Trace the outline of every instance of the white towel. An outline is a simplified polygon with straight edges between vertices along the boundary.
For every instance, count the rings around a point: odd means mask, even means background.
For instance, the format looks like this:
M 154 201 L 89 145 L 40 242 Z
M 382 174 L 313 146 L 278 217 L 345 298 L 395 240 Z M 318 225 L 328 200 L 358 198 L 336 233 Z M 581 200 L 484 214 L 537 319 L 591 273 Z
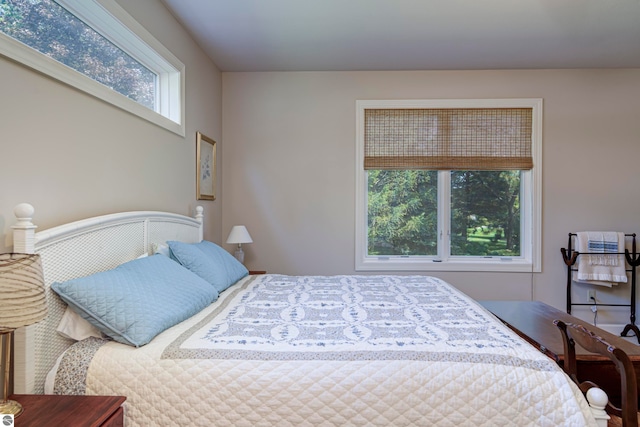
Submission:
M 587 283 L 610 287 L 615 284 L 627 282 L 627 278 L 625 260 L 623 253 L 625 248 L 625 235 L 621 232 L 607 232 L 588 231 L 577 233 L 576 242 L 576 250 L 582 254 L 577 259 L 577 272 L 573 272 L 573 279 L 578 282 Z

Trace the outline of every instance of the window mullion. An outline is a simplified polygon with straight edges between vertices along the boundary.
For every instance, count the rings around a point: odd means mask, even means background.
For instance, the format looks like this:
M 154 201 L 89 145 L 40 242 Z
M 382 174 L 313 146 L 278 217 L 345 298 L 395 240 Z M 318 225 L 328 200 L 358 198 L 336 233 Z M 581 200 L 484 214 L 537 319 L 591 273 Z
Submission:
M 450 220 L 451 216 L 450 211 L 450 202 L 451 192 L 450 188 L 451 184 L 451 178 L 450 171 L 442 170 L 438 172 L 438 258 L 443 261 L 449 260 L 450 252 Z

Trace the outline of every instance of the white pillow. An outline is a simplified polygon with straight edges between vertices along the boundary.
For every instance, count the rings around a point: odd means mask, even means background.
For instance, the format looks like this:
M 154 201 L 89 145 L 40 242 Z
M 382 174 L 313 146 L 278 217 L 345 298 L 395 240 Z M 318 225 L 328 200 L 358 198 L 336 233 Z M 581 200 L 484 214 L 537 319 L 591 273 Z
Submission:
M 102 338 L 102 334 L 99 330 L 78 314 L 74 310 L 67 306 L 62 318 L 57 328 L 57 332 L 64 337 L 72 340 L 80 341 L 89 337 L 94 336 L 92 337 Z
M 170 249 L 167 243 L 153 243 L 152 246 L 152 253 L 155 254 L 160 254 L 165 256 L 170 257 Z

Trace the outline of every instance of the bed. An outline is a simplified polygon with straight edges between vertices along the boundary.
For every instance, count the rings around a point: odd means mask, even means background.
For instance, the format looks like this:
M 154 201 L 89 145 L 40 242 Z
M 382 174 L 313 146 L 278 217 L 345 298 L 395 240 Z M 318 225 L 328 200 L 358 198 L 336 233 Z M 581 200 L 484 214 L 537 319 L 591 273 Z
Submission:
M 597 425 L 586 399 L 556 364 L 515 335 L 484 308 L 446 282 L 431 276 L 320 276 L 248 275 L 217 251 L 221 248 L 202 240 L 202 208 L 197 207 L 195 218 L 160 212 L 128 212 L 97 217 L 37 232 L 32 222 L 33 208 L 25 203 L 15 208 L 14 251 L 41 254 L 50 310 L 47 320 L 16 332 L 15 392 L 112 395 L 125 395 L 125 422 L 127 426 L 171 425 L 177 423 L 196 426 L 349 426 L 490 426 L 499 425 L 538 426 L 589 426 Z M 103 306 L 99 289 L 116 274 L 129 280 L 132 268 L 138 278 L 139 269 L 151 272 L 139 281 L 168 282 L 168 301 L 156 309 L 156 295 L 127 303 L 137 317 L 151 316 L 152 324 L 112 337 L 63 338 L 57 331 L 69 305 L 83 314 L 108 315 L 125 309 L 111 306 L 99 313 L 87 309 L 86 302 Z M 182 313 L 156 329 L 155 315 L 175 310 Z M 206 249 L 214 253 L 199 263 L 188 257 L 195 248 Z M 137 294 L 137 286 L 129 286 L 118 301 Z M 155 294 L 164 294 L 164 284 L 159 284 Z M 223 264 L 208 265 L 219 255 Z M 218 290 L 220 277 L 230 280 Z M 97 295 L 85 296 L 89 287 Z M 212 297 L 208 284 L 217 289 Z M 173 250 L 168 257 L 165 244 Z

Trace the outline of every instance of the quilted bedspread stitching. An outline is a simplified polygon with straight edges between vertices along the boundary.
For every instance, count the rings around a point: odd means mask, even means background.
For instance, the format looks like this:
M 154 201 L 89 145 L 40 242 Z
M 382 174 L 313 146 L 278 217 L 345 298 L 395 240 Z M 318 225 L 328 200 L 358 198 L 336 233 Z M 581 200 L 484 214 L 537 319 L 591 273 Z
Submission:
M 441 360 L 333 360 L 327 359 L 278 361 L 258 357 L 243 359 L 162 358 L 163 352 L 175 342 L 175 336 L 202 329 L 204 320 L 217 309 L 216 303 L 208 310 L 160 335 L 149 344 L 137 350 L 114 343 L 106 345 L 96 354 L 89 371 L 87 389 L 90 394 L 125 394 L 127 398 L 127 426 L 138 426 L 182 424 L 197 426 L 432 426 L 486 426 L 507 425 L 530 426 L 594 426 L 587 404 L 575 386 L 553 362 L 526 345 L 496 321 L 490 320 L 513 345 L 499 351 L 536 362 L 531 364 L 486 363 L 463 357 L 454 364 Z M 484 315 L 480 309 L 474 316 L 484 321 L 492 317 Z M 259 280 L 269 280 L 267 275 Z

